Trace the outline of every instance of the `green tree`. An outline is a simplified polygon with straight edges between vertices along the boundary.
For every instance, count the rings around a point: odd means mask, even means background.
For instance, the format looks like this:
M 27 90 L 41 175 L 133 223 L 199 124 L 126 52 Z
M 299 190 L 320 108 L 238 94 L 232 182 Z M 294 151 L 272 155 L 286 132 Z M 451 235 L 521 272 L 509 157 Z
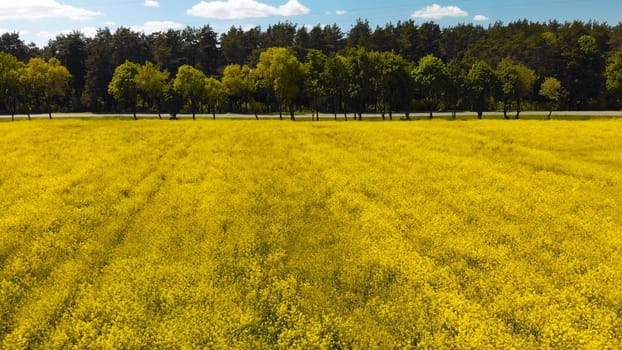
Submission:
M 515 119 L 519 119 L 521 110 L 521 103 L 524 98 L 531 93 L 534 84 L 537 78 L 534 71 L 523 65 L 515 63 L 509 59 L 503 59 L 499 65 L 497 70 L 497 74 L 500 81 L 502 94 L 504 103 L 504 118 L 509 119 L 507 113 L 511 103 L 515 101 L 517 110 Z
M 132 110 L 133 116 L 136 121 L 137 117 L 136 112 L 138 93 L 138 89 L 136 79 L 139 69 L 139 65 L 130 61 L 126 61 L 126 62 L 118 66 L 115 70 L 111 81 L 108 86 L 108 91 L 116 100 L 125 102 Z
M 388 110 L 390 120 L 392 120 L 393 112 L 397 108 L 403 107 L 410 104 L 410 100 L 412 97 L 412 83 L 408 69 L 408 63 L 400 56 L 392 52 L 373 53 L 373 55 L 378 57 L 374 60 L 378 66 L 377 72 L 379 99 L 381 106 L 381 114 L 384 121 L 387 110 Z
M 212 77 L 210 77 L 205 79 L 205 99 L 208 105 L 208 110 L 212 110 L 213 119 L 216 119 L 216 111 L 219 106 L 225 101 L 227 94 L 226 90 L 222 82 Z
M 54 39 L 49 42 L 44 51 L 46 57 L 55 57 L 61 61 L 71 74 L 72 77 L 69 84 L 69 91 L 71 99 L 69 107 L 73 110 L 80 109 L 81 105 L 80 100 L 84 89 L 86 77 L 86 62 L 88 58 L 87 41 L 86 37 L 81 32 L 75 31 L 68 34 L 60 34 Z
M 15 32 L 10 33 L 5 33 L 0 36 L 0 52 L 8 53 L 12 55 L 22 62 L 27 62 L 32 56 L 28 46 L 24 42 L 19 36 L 19 33 Z
M 567 79 L 563 81 L 568 97 L 570 103 L 580 108 L 587 108 L 594 105 L 603 98 L 606 85 L 605 77 L 604 73 L 607 65 L 604 55 L 595 37 L 591 35 L 582 35 L 573 44 L 566 55 L 566 68 L 565 68 Z
M 619 103 L 622 103 L 622 49 L 619 49 L 609 60 L 606 70 L 606 84 L 607 88 L 616 98 Z
M 183 107 L 184 101 L 182 96 L 175 90 L 174 85 L 174 80 L 170 80 L 166 82 L 163 88 L 163 110 L 167 111 L 170 115 L 170 120 L 177 120 L 177 115 Z
M 542 83 L 538 94 L 544 97 L 549 101 L 549 111 L 548 118 L 550 121 L 553 110 L 559 108 L 559 103 L 562 91 L 561 87 L 561 83 L 558 79 L 551 77 L 547 77 Z
M 333 112 L 336 120 L 338 110 L 343 111 L 345 120 L 347 120 L 347 112 L 345 102 L 349 87 L 346 58 L 340 55 L 334 54 L 327 59 L 323 72 L 321 74 L 321 79 L 324 83 L 326 95 L 332 100 Z
M 163 71 L 151 62 L 147 61 L 144 65 L 138 65 L 137 69 L 138 69 L 135 81 L 137 89 L 144 94 L 145 98 L 149 101 L 152 106 L 156 106 L 159 118 L 162 119 L 161 115 L 162 111 L 162 102 L 164 94 L 164 89 L 170 75 L 169 71 Z
M 326 96 L 325 84 L 322 73 L 323 73 L 328 57 L 321 51 L 314 49 L 309 49 L 306 58 L 306 62 L 304 66 L 305 70 L 305 92 L 310 97 L 312 110 L 319 121 L 319 109 Z
M 48 111 L 49 118 L 52 119 L 52 101 L 57 97 L 65 96 L 71 75 L 67 69 L 61 63 L 58 59 L 52 58 L 47 62 L 41 58 L 34 58 L 29 61 L 25 71 L 25 78 L 28 84 L 29 89 L 35 97 L 37 101 L 41 98 L 43 99 Z
M 466 77 L 467 89 L 469 93 L 472 109 L 477 112 L 478 119 L 482 119 L 484 110 L 488 107 L 489 100 L 494 96 L 497 89 L 498 81 L 494 71 L 490 65 L 484 61 L 481 60 L 474 63 L 471 67 Z
M 86 73 L 84 90 L 81 98 L 83 106 L 94 112 L 111 110 L 114 105 L 114 99 L 111 95 L 107 93 L 109 83 L 112 79 L 116 67 L 112 63 L 112 53 L 114 49 L 112 41 L 112 34 L 107 28 L 98 30 L 94 38 L 90 39 L 87 43 L 88 56 L 85 63 Z
M 260 80 L 264 85 L 272 88 L 275 94 L 279 107 L 280 117 L 282 120 L 282 105 L 289 106 L 290 118 L 295 121 L 295 102 L 301 90 L 304 76 L 304 68 L 295 55 L 293 49 L 281 48 L 270 48 L 261 53 L 258 65 L 257 64 L 256 73 Z
M 152 35 L 153 47 L 153 56 L 155 63 L 164 69 L 170 72 L 176 71 L 182 65 L 187 63 L 186 61 L 184 49 L 185 44 L 180 31 L 177 30 L 170 29 L 164 32 L 158 33 Z
M 365 110 L 368 103 L 372 98 L 376 98 L 374 90 L 377 80 L 376 70 L 373 63 L 373 58 L 367 50 L 362 47 L 348 50 L 346 58 L 346 68 L 349 85 L 349 100 L 354 110 L 355 116 L 358 115 L 358 119 L 362 121 L 362 114 Z
M 368 49 L 369 47 L 369 40 L 372 33 L 368 20 L 363 20 L 359 18 L 350 30 L 347 41 L 347 47 L 352 48 L 362 47 Z
M 466 86 L 466 73 L 460 64 L 457 61 L 453 60 L 446 65 L 446 69 L 448 81 L 446 91 L 444 97 L 445 103 L 445 107 L 451 110 L 452 114 L 452 119 L 455 120 L 456 118 L 457 111 L 463 103 L 465 86 Z
M 17 109 L 18 102 L 24 89 L 20 76 L 23 76 L 25 67 L 23 63 L 14 56 L 0 51 L 0 99 L 9 113 L 11 112 L 12 120 L 14 120 Z
M 205 81 L 206 77 L 203 72 L 189 65 L 182 65 L 179 69 L 176 77 L 174 81 L 174 89 L 189 103 L 193 119 L 194 121 L 196 118 L 196 111 L 198 105 L 205 94 Z
M 237 105 L 238 110 L 249 111 L 249 104 L 253 106 L 253 113 L 255 114 L 255 118 L 258 119 L 257 111 L 252 100 L 252 97 L 257 88 L 257 81 L 256 77 L 248 66 L 241 66 L 237 64 L 230 64 L 224 68 L 222 82 L 226 93 L 229 97 L 231 102 Z
M 447 71 L 446 66 L 441 59 L 432 55 L 427 55 L 420 60 L 418 65 L 412 72 L 413 78 L 419 90 L 422 94 L 425 102 L 429 109 L 429 118 L 433 119 L 433 111 L 437 109 L 438 105 L 446 90 L 449 83 L 449 77 Z

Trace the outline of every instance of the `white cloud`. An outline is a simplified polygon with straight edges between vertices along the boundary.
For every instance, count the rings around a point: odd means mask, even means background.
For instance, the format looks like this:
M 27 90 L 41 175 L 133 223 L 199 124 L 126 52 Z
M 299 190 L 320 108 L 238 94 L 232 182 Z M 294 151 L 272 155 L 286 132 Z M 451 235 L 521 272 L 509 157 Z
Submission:
M 185 26 L 182 24 L 170 21 L 151 21 L 145 23 L 141 25 L 130 26 L 130 29 L 136 32 L 143 32 L 146 34 L 150 34 L 159 32 L 163 32 L 172 29 L 179 30 L 184 28 Z
M 212 1 L 210 2 L 202 1 L 187 11 L 188 15 L 199 17 L 221 19 L 232 20 L 252 18 L 262 18 L 274 16 L 291 16 L 304 15 L 310 13 L 310 9 L 301 4 L 298 0 L 289 0 L 286 4 L 276 7 L 272 6 L 253 0 L 227 0 L 225 1 Z
M 91 38 L 96 36 L 98 28 L 92 27 L 84 27 L 79 31 L 85 35 L 85 37 Z
M 340 16 L 347 14 L 349 12 L 346 10 L 337 10 L 335 13 Z
M 112 27 L 117 25 L 117 23 L 113 21 L 107 21 L 103 23 L 104 25 L 108 27 Z
M 486 16 L 482 15 L 477 15 L 475 16 L 474 16 L 473 20 L 476 21 L 486 21 L 490 20 L 490 18 Z
M 48 18 L 63 18 L 73 20 L 84 20 L 101 15 L 101 13 L 71 6 L 62 4 L 54 0 L 30 0 L 8 1 L 3 1 L 0 1 L 0 20 L 31 20 L 33 21 Z
M 146 7 L 148 7 L 159 8 L 160 6 L 159 2 L 155 0 L 145 0 L 144 5 Z
M 412 18 L 429 19 L 435 19 L 463 17 L 468 16 L 467 12 L 455 6 L 447 6 L 445 7 L 437 4 L 433 4 L 422 9 L 415 11 L 411 16 Z
M 54 39 L 61 34 L 65 34 L 65 35 L 73 33 L 76 30 L 71 30 L 67 29 L 54 32 L 46 31 L 45 30 L 34 33 L 34 37 L 32 39 L 38 47 L 43 47 L 48 44 L 49 41 Z M 93 27 L 84 27 L 78 30 L 81 33 L 86 37 L 90 38 L 94 37 L 97 33 L 97 28 Z M 20 32 L 21 35 L 27 36 L 30 33 L 26 32 Z

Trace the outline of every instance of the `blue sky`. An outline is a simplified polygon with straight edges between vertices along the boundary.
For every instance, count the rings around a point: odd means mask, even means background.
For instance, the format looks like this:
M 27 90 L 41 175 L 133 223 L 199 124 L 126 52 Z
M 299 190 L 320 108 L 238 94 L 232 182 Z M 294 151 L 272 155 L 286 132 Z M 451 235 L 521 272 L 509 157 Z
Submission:
M 109 27 L 113 30 L 121 26 L 148 33 L 172 28 L 179 29 L 188 25 L 197 27 L 208 23 L 219 33 L 224 32 L 233 25 L 249 28 L 258 25 L 264 27 L 284 20 L 301 25 L 329 24 L 337 23 L 346 33 L 358 18 L 368 19 L 372 27 L 390 22 L 412 19 L 419 23 L 433 21 L 443 26 L 449 26 L 461 23 L 478 23 L 485 26 L 494 21 L 508 22 L 524 18 L 534 21 L 547 21 L 554 18 L 560 21 L 581 20 L 596 20 L 614 25 L 622 21 L 622 0 L 594 0 L 590 1 L 562 0 L 507 0 L 467 0 L 437 1 L 415 0 L 411 1 L 383 0 L 332 1 L 326 0 L 105 0 L 0 0 L 0 32 L 19 32 L 23 40 L 43 46 L 50 39 L 61 33 L 79 30 L 89 36 L 93 35 L 97 28 Z

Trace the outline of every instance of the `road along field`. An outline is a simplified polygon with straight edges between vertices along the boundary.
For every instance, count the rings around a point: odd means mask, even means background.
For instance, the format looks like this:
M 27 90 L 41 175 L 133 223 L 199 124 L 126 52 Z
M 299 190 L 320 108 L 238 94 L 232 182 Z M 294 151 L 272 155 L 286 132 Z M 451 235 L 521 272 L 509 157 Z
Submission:
M 622 348 L 622 121 L 528 121 L 349 123 L 298 123 L 271 121 L 189 121 L 41 120 L 0 124 L 0 349 L 110 348 L 361 348 L 554 349 Z

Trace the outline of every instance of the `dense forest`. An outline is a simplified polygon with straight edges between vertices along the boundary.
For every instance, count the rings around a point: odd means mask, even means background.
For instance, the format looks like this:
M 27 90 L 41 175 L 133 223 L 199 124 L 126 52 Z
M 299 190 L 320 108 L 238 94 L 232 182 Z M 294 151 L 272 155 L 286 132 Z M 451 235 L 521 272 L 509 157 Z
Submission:
M 584 110 L 619 109 L 622 96 L 622 23 L 615 26 L 596 22 L 536 23 L 523 20 L 507 24 L 497 23 L 488 27 L 466 24 L 443 28 L 432 22 L 418 24 L 411 20 L 372 29 L 368 21 L 358 20 L 347 33 L 336 25 L 308 27 L 287 22 L 244 30 L 236 26 L 220 35 L 209 26 L 168 31 L 146 35 L 123 27 L 113 31 L 106 28 L 98 30 L 94 37 L 88 38 L 79 32 L 59 35 L 42 48 L 26 44 L 17 33 L 5 33 L 0 38 L 0 114 L 61 111 L 124 112 L 137 111 L 165 113 L 190 112 L 212 112 L 276 113 L 284 110 L 293 115 L 298 110 L 360 115 L 367 112 L 408 114 L 414 111 L 463 110 L 482 112 L 489 110 L 554 109 Z

